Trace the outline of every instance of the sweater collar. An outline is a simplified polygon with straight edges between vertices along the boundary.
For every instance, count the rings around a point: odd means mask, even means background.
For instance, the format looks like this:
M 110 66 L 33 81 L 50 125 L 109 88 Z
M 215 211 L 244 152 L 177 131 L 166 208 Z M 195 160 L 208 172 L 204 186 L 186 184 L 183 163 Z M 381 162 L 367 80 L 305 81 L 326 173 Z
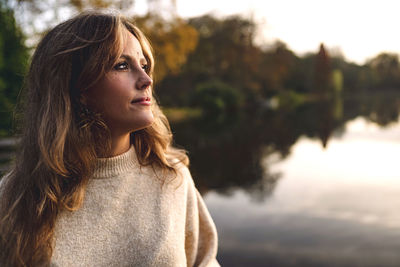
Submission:
M 109 178 L 123 174 L 131 171 L 139 167 L 139 163 L 135 151 L 134 146 L 131 146 L 129 150 L 126 152 L 117 156 L 112 157 L 108 158 L 98 158 L 96 161 L 96 165 L 94 173 L 92 178 Z

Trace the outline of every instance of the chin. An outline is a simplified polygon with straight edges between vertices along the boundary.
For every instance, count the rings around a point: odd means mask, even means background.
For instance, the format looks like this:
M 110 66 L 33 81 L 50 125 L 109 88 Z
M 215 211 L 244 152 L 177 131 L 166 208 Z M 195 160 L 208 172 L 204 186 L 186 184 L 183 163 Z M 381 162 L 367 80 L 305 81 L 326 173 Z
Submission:
M 136 122 L 134 127 L 133 128 L 132 132 L 133 132 L 137 131 L 142 130 L 149 127 L 153 124 L 154 120 L 154 119 L 153 115 L 152 115 L 145 118 L 143 118 L 140 122 Z

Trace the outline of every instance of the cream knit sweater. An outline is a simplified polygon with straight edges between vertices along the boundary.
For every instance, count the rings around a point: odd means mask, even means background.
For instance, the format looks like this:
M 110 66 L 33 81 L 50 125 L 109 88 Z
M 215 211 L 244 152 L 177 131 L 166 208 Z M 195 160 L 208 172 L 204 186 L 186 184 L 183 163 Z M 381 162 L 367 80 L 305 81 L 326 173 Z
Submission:
M 80 209 L 74 212 L 65 212 L 60 215 L 57 221 L 55 231 L 55 245 L 51 262 L 51 266 L 67 267 L 78 266 L 220 266 L 216 260 L 217 246 L 217 239 L 216 228 L 202 199 L 195 187 L 189 171 L 185 166 L 181 166 L 175 180 L 173 174 L 169 174 L 164 177 L 161 170 L 140 166 L 133 147 L 128 152 L 115 157 L 104 159 L 99 159 L 94 176 L 88 184 L 83 205 Z

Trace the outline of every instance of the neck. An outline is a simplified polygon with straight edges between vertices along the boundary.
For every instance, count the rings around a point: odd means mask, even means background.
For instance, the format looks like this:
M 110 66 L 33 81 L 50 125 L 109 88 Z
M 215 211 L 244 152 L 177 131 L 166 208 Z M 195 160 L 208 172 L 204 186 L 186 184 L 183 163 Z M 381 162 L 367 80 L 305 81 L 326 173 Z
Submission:
M 105 157 L 112 157 L 117 156 L 124 153 L 128 151 L 130 147 L 130 135 L 129 133 L 127 134 L 120 135 L 116 134 L 112 134 L 111 137 L 111 148 L 109 152 Z

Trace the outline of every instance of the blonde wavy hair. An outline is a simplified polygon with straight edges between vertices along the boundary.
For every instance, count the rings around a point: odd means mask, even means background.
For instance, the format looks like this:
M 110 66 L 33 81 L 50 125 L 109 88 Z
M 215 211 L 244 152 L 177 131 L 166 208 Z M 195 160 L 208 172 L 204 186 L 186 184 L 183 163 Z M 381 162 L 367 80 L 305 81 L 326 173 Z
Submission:
M 102 78 L 114 65 L 122 53 L 124 41 L 123 31 L 128 30 L 139 40 L 149 66 L 147 72 L 151 78 L 153 74 L 154 62 L 150 44 L 141 31 L 124 17 L 114 14 L 94 12 L 85 12 L 60 24 L 46 34 L 39 44 L 33 56 L 25 84 L 24 117 L 20 147 L 14 164 L 9 174 L 3 178 L 0 197 L 0 265 L 13 266 L 48 266 L 52 254 L 55 222 L 59 213 L 64 210 L 75 211 L 81 206 L 87 184 L 93 172 L 96 160 L 100 155 L 104 155 L 110 147 L 110 133 L 100 115 L 88 111 L 82 100 L 82 93 Z M 178 162 L 189 164 L 185 151 L 172 147 L 172 135 L 167 119 L 155 102 L 152 107 L 155 120 L 149 128 L 131 133 L 131 142 L 134 146 L 141 165 L 156 166 L 164 171 L 176 171 Z

